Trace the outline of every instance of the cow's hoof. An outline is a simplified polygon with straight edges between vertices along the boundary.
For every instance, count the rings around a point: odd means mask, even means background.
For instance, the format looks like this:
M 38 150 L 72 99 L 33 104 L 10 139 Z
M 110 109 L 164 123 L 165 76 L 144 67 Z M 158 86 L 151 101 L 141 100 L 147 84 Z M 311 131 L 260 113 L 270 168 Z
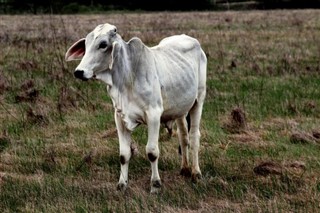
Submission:
M 161 187 L 162 185 L 160 180 L 155 180 L 157 181 L 152 181 L 151 185 L 151 189 L 150 193 L 153 194 L 159 194 L 161 191 Z
M 197 183 L 201 178 L 202 180 L 202 176 L 201 173 L 193 173 L 192 175 L 192 179 L 191 177 L 193 183 Z
M 122 192 L 126 191 L 127 187 L 127 185 L 123 183 L 118 183 L 117 188 L 117 190 Z
M 185 177 L 191 177 L 191 169 L 187 167 L 186 168 L 182 168 L 180 171 L 180 175 L 184 176 Z

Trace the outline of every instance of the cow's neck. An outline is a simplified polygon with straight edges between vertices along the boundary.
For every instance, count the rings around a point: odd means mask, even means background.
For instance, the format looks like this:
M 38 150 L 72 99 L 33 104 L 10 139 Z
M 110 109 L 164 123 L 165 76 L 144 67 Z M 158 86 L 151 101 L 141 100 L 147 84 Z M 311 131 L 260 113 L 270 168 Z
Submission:
M 97 78 L 105 82 L 108 86 L 108 92 L 113 101 L 114 105 L 118 111 L 122 111 L 125 105 L 127 105 L 129 101 L 128 98 L 128 94 L 131 91 L 134 80 L 134 76 L 132 68 L 134 66 L 132 63 L 132 58 L 130 50 L 128 44 L 121 40 L 121 46 L 119 54 L 115 57 L 112 70 L 105 71 L 97 76 Z
M 132 63 L 130 50 L 128 46 L 125 42 L 121 40 L 121 47 L 118 54 L 117 55 L 114 60 L 113 67 L 111 73 L 112 77 L 112 81 L 113 87 L 116 87 L 120 92 L 124 92 L 124 91 L 132 86 L 133 80 Z

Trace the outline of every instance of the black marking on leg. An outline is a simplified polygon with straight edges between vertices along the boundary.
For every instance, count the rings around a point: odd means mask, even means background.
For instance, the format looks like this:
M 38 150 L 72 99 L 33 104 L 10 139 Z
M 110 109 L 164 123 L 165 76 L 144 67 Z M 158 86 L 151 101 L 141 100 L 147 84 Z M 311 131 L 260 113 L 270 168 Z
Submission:
M 148 159 L 152 162 L 153 162 L 157 159 L 157 155 L 156 157 L 153 153 L 148 153 Z
M 125 191 L 127 187 L 126 186 L 125 184 L 121 183 L 120 182 L 117 186 L 117 190 L 120 191 Z
M 122 155 L 120 155 L 120 162 L 123 166 L 126 162 L 125 157 Z
M 161 184 L 162 185 L 160 180 L 157 180 L 152 182 L 152 186 L 156 188 L 161 188 Z
M 191 169 L 189 168 L 182 168 L 180 171 L 180 175 L 184 176 L 185 177 L 191 177 Z

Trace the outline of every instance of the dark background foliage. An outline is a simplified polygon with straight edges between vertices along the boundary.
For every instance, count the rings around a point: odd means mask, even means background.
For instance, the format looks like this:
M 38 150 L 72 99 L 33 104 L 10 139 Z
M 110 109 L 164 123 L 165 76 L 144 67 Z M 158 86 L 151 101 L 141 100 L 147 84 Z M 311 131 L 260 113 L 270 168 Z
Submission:
M 166 0 L 156 1 L 134 0 L 110 0 L 106 1 L 102 0 L 45 0 L 47 1 L 39 0 L 0 0 L 0 13 L 8 14 L 27 13 L 31 13 L 35 14 L 42 13 L 63 13 L 67 14 L 80 13 L 90 13 L 114 10 L 132 10 L 155 11 L 186 11 L 219 10 L 262 9 L 282 9 L 287 8 L 291 9 L 304 8 L 320 8 L 320 0 L 258 0 L 254 1 L 238 0 Z

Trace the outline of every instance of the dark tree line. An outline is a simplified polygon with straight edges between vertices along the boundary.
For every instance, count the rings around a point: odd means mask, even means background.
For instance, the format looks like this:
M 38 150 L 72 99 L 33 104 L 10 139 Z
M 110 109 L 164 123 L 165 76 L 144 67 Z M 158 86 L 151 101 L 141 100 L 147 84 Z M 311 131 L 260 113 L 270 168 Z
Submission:
M 79 13 L 113 10 L 134 10 L 157 11 L 164 11 L 162 10 L 172 11 L 207 10 L 230 9 L 264 9 L 287 8 L 320 8 L 320 0 L 257 0 L 249 7 L 247 3 L 251 3 L 254 1 L 242 0 L 157 0 L 159 1 L 146 0 L 73 0 L 0 0 L 0 13 Z M 233 7 L 233 5 L 238 5 L 244 4 L 240 7 Z M 228 4 L 228 8 L 224 6 Z
M 262 6 L 265 9 L 294 9 L 299 8 L 303 9 L 308 8 L 320 8 L 320 0 L 260 0 L 258 1 L 263 3 Z
M 134 0 L 107 0 L 109 1 L 101 0 L 66 0 L 64 1 L 60 0 L 56 1 L 52 0 L 0 0 L 0 3 L 2 7 L 2 12 L 7 13 L 19 13 L 23 12 L 36 13 L 42 12 L 40 13 L 66 13 L 89 12 L 85 10 L 101 10 L 99 11 L 108 10 L 145 10 L 149 11 L 166 10 L 179 10 L 183 11 L 188 10 L 205 10 L 212 9 L 213 4 L 212 4 L 211 0 L 162 0 L 158 1 Z

